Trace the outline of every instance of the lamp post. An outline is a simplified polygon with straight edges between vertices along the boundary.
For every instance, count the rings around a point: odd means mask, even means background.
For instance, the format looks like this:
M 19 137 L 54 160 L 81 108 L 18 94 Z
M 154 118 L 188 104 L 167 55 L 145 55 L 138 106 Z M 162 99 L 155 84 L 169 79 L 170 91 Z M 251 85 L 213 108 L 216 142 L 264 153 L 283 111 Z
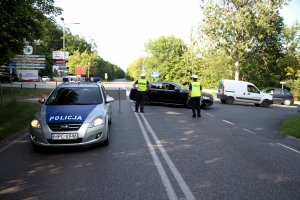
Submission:
M 88 78 L 89 76 L 89 72 L 90 66 L 90 62 L 88 62 Z
M 63 23 L 63 51 L 65 51 L 65 29 L 66 25 L 77 24 L 81 24 L 79 22 L 71 23 L 69 23 L 65 24 L 64 17 L 61 17 L 61 19 Z

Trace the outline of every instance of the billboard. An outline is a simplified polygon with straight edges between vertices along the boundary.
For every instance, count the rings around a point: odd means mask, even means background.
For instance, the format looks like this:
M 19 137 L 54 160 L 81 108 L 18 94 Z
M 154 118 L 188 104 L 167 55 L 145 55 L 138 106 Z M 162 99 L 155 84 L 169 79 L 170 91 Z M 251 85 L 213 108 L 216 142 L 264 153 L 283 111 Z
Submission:
M 17 75 L 20 81 L 39 81 L 38 70 L 17 70 Z
M 53 74 L 53 77 L 60 77 L 67 76 L 69 75 L 69 71 L 67 66 L 63 66 L 53 65 L 53 72 L 52 70 Z
M 52 51 L 52 55 L 54 60 L 68 60 L 69 54 L 69 52 L 63 51 Z
M 45 68 L 45 64 L 46 60 L 45 55 L 33 55 L 29 54 L 27 55 L 16 55 L 14 59 L 12 61 L 12 66 L 18 68 L 26 68 L 43 69 Z
M 75 74 L 78 75 L 85 75 L 86 73 L 86 68 L 81 66 L 76 66 L 75 69 Z

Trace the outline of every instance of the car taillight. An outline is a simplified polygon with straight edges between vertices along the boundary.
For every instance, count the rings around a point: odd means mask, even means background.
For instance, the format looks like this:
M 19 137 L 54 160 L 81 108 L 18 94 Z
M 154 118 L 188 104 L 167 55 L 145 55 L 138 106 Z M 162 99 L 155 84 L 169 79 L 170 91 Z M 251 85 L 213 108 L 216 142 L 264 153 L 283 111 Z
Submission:
M 222 85 L 222 94 L 224 94 L 224 85 Z

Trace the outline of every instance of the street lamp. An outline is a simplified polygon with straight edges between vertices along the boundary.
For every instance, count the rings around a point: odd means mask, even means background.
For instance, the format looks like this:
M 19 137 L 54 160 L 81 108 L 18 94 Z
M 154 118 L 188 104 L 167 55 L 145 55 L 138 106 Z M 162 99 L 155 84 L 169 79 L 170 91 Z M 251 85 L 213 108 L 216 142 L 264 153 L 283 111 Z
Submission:
M 81 24 L 79 22 L 71 23 L 69 23 L 65 24 L 64 19 L 64 17 L 61 17 L 61 19 L 63 23 L 63 51 L 65 51 L 65 29 L 66 25 L 77 24 Z
M 90 62 L 88 62 L 88 78 L 89 76 L 89 72 L 90 66 Z

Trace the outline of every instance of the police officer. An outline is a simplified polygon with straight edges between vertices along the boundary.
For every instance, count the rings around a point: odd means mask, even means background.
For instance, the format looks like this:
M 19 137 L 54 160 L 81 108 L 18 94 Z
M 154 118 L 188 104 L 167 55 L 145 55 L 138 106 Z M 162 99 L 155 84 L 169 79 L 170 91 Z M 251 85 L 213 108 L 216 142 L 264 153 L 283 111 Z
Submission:
M 139 106 L 140 108 L 140 112 L 143 113 L 144 113 L 144 104 L 146 93 L 148 89 L 149 85 L 149 81 L 145 80 L 146 74 L 144 73 L 141 74 L 141 79 L 137 80 L 133 85 L 133 86 L 135 89 L 137 84 L 137 95 L 135 107 L 135 112 L 138 112 Z
M 196 110 L 197 112 L 197 116 L 200 117 L 201 117 L 201 104 L 200 104 L 202 92 L 202 87 L 198 81 L 198 77 L 195 73 L 192 77 L 193 81 L 189 84 L 189 97 L 192 109 L 192 113 L 193 113 L 192 117 L 195 118 L 196 116 Z

